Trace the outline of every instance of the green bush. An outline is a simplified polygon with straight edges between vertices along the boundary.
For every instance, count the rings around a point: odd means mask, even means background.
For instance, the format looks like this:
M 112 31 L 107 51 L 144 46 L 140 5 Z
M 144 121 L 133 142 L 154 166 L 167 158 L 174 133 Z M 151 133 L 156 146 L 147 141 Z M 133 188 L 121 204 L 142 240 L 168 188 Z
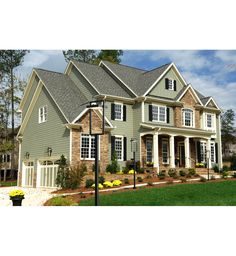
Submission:
M 137 177 L 137 181 L 139 182 L 143 182 L 143 178 L 141 177 Z
M 100 184 L 101 182 L 102 186 L 105 181 L 105 178 L 103 176 L 99 176 L 99 180 L 98 178 L 99 182 Z
M 222 178 L 227 178 L 228 176 L 228 172 L 227 171 L 223 171 L 222 174 Z
M 232 176 L 234 178 L 236 178 L 236 172 L 234 172 Z
M 117 156 L 115 152 L 112 156 L 111 164 L 108 164 L 106 168 L 106 172 L 110 172 L 110 173 L 114 174 L 120 170 L 120 167 L 117 160 Z
M 124 179 L 124 184 L 129 184 L 129 179 L 127 178 Z
M 142 174 L 144 174 L 145 170 L 144 172 L 144 168 L 137 168 L 137 173 Z
M 64 197 L 60 197 L 62 196 L 58 197 L 55 197 L 50 200 L 49 205 L 52 206 L 71 206 L 76 205 L 73 201 L 68 199 Z
M 152 179 L 152 176 L 150 174 L 145 177 L 147 179 Z
M 169 177 L 176 179 L 178 177 L 176 169 L 169 169 L 168 172 Z
M 219 167 L 216 163 L 214 166 L 213 164 L 212 170 L 213 168 L 214 172 L 219 173 L 220 169 L 219 171 Z
M 124 174 L 128 174 L 129 170 L 129 168 L 128 167 L 124 167 L 123 166 L 122 171 Z
M 188 173 L 190 176 L 194 176 L 196 174 L 196 170 L 194 168 L 190 168 L 188 169 Z
M 161 179 L 161 180 L 166 178 L 166 172 L 167 171 L 163 170 L 158 174 L 158 178 Z
M 179 174 L 181 177 L 185 177 L 186 175 L 186 171 L 185 170 L 181 170 L 180 169 Z
M 85 185 L 86 188 L 89 188 L 96 182 L 92 179 L 87 179 Z
M 223 172 L 227 172 L 231 170 L 230 169 L 228 166 L 224 165 L 223 166 L 221 170 L 222 174 Z
M 188 180 L 184 177 L 181 177 L 180 179 L 182 183 L 186 183 L 187 181 Z

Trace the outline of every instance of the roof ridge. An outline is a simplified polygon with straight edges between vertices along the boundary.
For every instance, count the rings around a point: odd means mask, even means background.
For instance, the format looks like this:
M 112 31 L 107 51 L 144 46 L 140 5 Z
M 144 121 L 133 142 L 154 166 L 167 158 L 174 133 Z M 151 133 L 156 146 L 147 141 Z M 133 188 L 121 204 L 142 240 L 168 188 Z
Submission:
M 99 67 L 97 64 L 93 63 L 88 63 L 83 61 L 77 60 L 72 59 L 71 61 L 73 62 L 77 62 L 77 64 L 81 64 L 79 63 L 83 64 L 87 64 L 87 65 Z
M 135 67 L 134 67 L 127 65 L 119 63 L 115 63 L 105 60 L 100 60 L 103 62 L 107 62 L 111 64 L 122 66 L 134 69 L 146 72 L 147 70 Z
M 150 70 L 143 73 L 143 76 L 145 74 L 153 71 L 161 68 L 168 65 L 168 67 L 171 63 L 172 62 L 168 63 L 167 63 L 155 68 Z
M 65 75 L 65 74 L 60 72 L 49 70 L 44 69 L 40 68 L 33 68 L 36 70 L 47 71 L 45 72 L 55 73 L 63 75 Z

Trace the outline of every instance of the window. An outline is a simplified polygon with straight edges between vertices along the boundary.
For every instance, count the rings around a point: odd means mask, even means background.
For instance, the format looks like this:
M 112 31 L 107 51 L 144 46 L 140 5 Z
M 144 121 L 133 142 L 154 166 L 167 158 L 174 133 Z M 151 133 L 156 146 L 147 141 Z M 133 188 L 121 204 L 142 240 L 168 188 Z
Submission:
M 200 161 L 201 163 L 205 163 L 207 160 L 207 158 L 206 151 L 207 153 L 206 148 L 206 143 L 205 142 L 201 142 L 200 145 Z
M 115 151 L 117 156 L 117 160 L 122 161 L 123 161 L 123 137 L 115 137 Z
M 163 139 L 162 142 L 162 162 L 163 164 L 167 164 L 169 163 L 168 152 L 168 143 L 167 139 Z
M 174 90 L 174 80 L 170 79 L 168 79 L 168 90 Z
M 86 134 L 82 134 L 81 137 L 81 159 L 94 159 L 95 157 L 95 136 L 91 136 Z
M 146 162 L 152 162 L 152 149 L 153 143 L 152 138 L 147 138 L 146 141 Z
M 115 103 L 114 105 L 115 119 L 116 120 L 123 120 L 123 104 L 121 104 Z
M 42 123 L 47 121 L 47 106 L 42 106 L 44 107 L 40 107 L 39 110 L 39 123 Z
M 9 163 L 11 160 L 11 156 L 8 154 L 4 154 L 0 155 L 0 162 L 3 163 Z
M 192 127 L 194 126 L 193 117 L 193 111 L 190 109 L 183 109 L 182 112 L 182 120 L 183 126 Z
M 206 124 L 205 125 L 206 129 L 213 129 L 214 127 L 214 115 L 212 114 L 206 114 L 205 116 L 205 120 Z
M 213 143 L 211 143 L 211 162 L 214 163 L 215 163 L 215 144 Z
M 152 120 L 158 122 L 166 122 L 166 107 L 162 106 L 158 106 L 154 105 L 152 107 Z

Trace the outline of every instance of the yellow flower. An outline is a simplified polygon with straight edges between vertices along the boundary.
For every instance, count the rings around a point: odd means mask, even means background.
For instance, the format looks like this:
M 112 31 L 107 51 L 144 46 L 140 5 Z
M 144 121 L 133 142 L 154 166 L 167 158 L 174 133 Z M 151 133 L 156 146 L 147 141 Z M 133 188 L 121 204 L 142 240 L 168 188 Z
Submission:
M 104 187 L 113 187 L 113 183 L 109 181 L 105 181 L 103 184 Z
M 123 183 L 119 180 L 114 180 L 113 182 L 113 186 L 119 186 Z
M 25 194 L 24 193 L 22 190 L 13 190 L 9 192 L 10 199 L 14 198 L 15 197 L 19 197 L 23 199 Z
M 99 190 L 100 189 L 104 188 L 103 187 L 103 186 L 100 182 L 98 185 Z M 95 185 L 94 183 L 91 187 L 95 189 Z
M 134 174 L 134 170 L 132 169 L 127 173 L 130 174 Z M 136 172 L 135 171 L 135 173 L 136 173 Z

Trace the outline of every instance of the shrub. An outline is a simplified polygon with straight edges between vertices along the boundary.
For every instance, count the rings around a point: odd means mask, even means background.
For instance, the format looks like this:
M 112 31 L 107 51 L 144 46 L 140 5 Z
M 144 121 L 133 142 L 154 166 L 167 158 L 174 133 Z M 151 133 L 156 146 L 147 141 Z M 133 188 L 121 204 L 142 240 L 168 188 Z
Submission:
M 186 183 L 187 181 L 188 180 L 184 177 L 181 177 L 180 179 L 182 183 Z
M 222 174 L 222 178 L 226 179 L 228 176 L 228 172 L 227 171 L 223 171 Z
M 113 182 L 113 186 L 118 186 L 122 185 L 122 182 L 119 180 L 114 180 Z
M 214 172 L 219 173 L 219 167 L 216 163 L 212 168 L 214 171 Z
M 122 171 L 124 174 L 128 174 L 129 170 L 128 167 L 124 167 L 123 166 Z
M 137 168 L 137 173 L 142 174 L 145 172 L 144 169 L 145 168 Z
M 234 172 L 232 176 L 234 178 L 236 178 L 236 172 Z
M 69 168 L 66 158 L 65 159 L 64 155 L 61 155 L 59 162 L 58 170 L 56 180 L 56 184 L 58 187 L 65 188 L 67 187 L 67 182 L 69 174 Z
M 201 182 L 206 182 L 208 180 L 206 178 L 201 176 L 200 181 Z
M 185 170 L 181 170 L 180 169 L 179 174 L 181 177 L 185 177 L 186 175 L 186 174 Z
M 124 174 L 122 170 L 119 171 L 115 174 L 119 175 L 123 175 Z
M 88 188 L 89 188 L 93 185 L 95 181 L 92 179 L 86 179 L 85 187 Z
M 103 189 L 103 186 L 100 182 L 98 185 L 98 189 Z M 95 185 L 94 183 L 91 187 L 94 189 L 95 189 Z
M 95 164 L 93 164 L 92 167 L 92 171 L 95 172 Z M 98 172 L 100 172 L 100 163 L 98 166 Z
M 102 184 L 105 182 L 105 178 L 103 176 L 99 176 L 98 182 Z
M 141 177 L 137 177 L 137 181 L 139 182 L 143 182 L 143 178 Z
M 117 160 L 117 156 L 115 152 L 112 156 L 111 164 L 108 164 L 106 168 L 106 172 L 109 172 L 114 174 L 121 169 L 120 168 L 120 167 Z
M 196 163 L 196 167 L 199 168 L 204 168 L 205 167 L 205 163 Z
M 169 169 L 168 173 L 169 177 L 176 178 L 178 177 L 176 169 Z
M 166 174 L 164 173 L 167 171 L 163 170 L 158 174 L 158 178 L 161 179 L 161 180 L 166 178 Z
M 124 184 L 129 184 L 129 179 L 127 178 L 124 179 Z
M 194 176 L 196 174 L 196 170 L 194 168 L 190 168 L 188 169 L 188 173 L 190 176 Z
M 103 184 L 103 186 L 107 188 L 108 187 L 113 187 L 113 183 L 109 181 L 105 181 Z
M 231 170 L 230 169 L 228 166 L 224 165 L 223 166 L 221 170 L 222 174 L 223 172 L 227 172 Z
M 150 174 L 145 177 L 147 179 L 152 179 L 152 176 Z
M 131 160 L 127 160 L 126 162 L 126 166 L 128 170 L 129 170 L 133 168 L 134 168 L 134 164 L 132 163 L 135 163 Z

